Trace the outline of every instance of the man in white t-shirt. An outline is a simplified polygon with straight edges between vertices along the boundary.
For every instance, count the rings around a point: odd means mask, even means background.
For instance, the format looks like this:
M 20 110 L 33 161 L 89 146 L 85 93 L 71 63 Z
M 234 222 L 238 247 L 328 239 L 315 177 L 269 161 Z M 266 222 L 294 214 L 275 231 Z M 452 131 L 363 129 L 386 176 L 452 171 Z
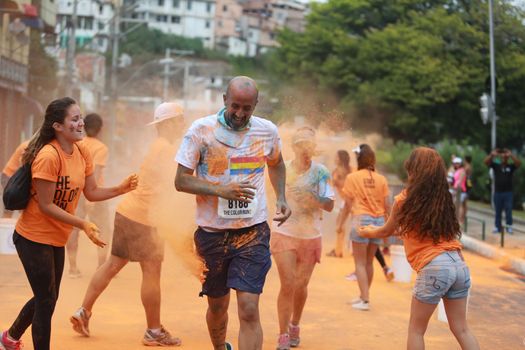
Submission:
M 196 194 L 197 206 L 195 241 L 197 252 L 206 264 L 205 278 L 200 295 L 207 295 L 208 301 L 207 322 L 211 340 L 215 350 L 232 349 L 231 345 L 225 341 L 228 318 L 228 310 L 231 288 L 236 289 L 240 324 L 239 349 L 261 349 L 263 340 L 259 314 L 259 299 L 267 273 L 271 265 L 269 246 L 270 230 L 266 221 L 268 217 L 264 173 L 264 169 L 267 164 L 269 176 L 277 198 L 277 213 L 273 220 L 283 223 L 292 214 L 285 198 L 285 184 L 286 172 L 281 153 L 281 143 L 276 126 L 272 122 L 252 115 L 258 100 L 258 91 L 255 83 L 251 78 L 239 76 L 232 79 L 228 85 L 224 99 L 225 107 L 216 114 L 196 120 L 185 135 L 176 157 L 178 164 L 175 186 L 180 191 Z

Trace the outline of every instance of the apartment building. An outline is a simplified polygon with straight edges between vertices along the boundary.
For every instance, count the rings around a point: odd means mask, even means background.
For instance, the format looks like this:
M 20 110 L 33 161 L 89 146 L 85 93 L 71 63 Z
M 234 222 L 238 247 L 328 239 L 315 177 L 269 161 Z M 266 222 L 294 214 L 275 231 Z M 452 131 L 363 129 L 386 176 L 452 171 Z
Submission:
M 202 40 L 204 46 L 210 49 L 214 47 L 214 41 L 216 1 L 214 0 L 128 0 L 124 3 L 134 3 L 139 6 L 135 9 L 133 17 L 145 20 L 150 28 L 158 29 L 165 33 L 177 35 L 192 38 L 198 38 Z
M 88 46 L 92 49 L 101 52 L 106 52 L 109 46 L 109 35 L 111 26 L 110 22 L 114 14 L 114 3 L 110 0 L 77 0 L 77 16 L 78 24 L 75 31 L 75 35 L 77 44 L 80 48 Z M 73 12 L 74 4 L 74 0 L 58 0 L 58 9 L 56 19 L 56 31 L 59 36 L 60 47 L 66 48 L 68 40 L 68 24 L 71 20 Z
M 278 30 L 286 27 L 294 31 L 300 32 L 304 31 L 305 19 L 308 9 L 306 5 L 296 0 L 217 0 L 216 13 L 216 48 L 229 54 L 253 57 L 265 52 L 270 48 L 279 46 L 276 38 Z

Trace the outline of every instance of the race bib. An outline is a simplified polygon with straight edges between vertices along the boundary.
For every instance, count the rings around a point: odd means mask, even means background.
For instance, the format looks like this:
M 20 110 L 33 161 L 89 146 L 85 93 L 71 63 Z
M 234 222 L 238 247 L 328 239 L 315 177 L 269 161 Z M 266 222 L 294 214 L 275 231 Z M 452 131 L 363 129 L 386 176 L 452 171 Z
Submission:
M 257 207 L 257 199 L 254 197 L 250 203 L 237 200 L 231 200 L 222 198 L 218 198 L 218 216 L 224 219 L 235 219 L 252 218 L 255 214 Z

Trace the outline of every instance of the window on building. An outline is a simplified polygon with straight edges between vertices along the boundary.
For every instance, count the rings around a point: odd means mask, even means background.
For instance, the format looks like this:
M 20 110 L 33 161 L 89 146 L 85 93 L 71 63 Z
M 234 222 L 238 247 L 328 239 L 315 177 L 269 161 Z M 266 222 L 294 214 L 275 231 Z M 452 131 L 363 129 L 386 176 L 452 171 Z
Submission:
M 190 10 L 192 9 L 192 0 L 188 0 L 187 3 L 187 9 Z
M 206 5 L 206 10 L 209 14 L 211 12 L 212 8 L 212 4 L 211 2 L 207 2 Z
M 271 32 L 269 34 L 271 40 L 274 40 L 275 38 L 275 33 Z
M 180 4 L 180 0 L 173 0 L 173 7 L 175 8 L 179 8 Z
M 85 17 L 84 24 L 83 28 L 87 30 L 93 30 L 93 18 L 91 17 Z
M 172 23 L 176 23 L 176 24 L 180 23 L 181 19 L 181 17 L 179 16 L 171 16 L 171 21 Z
M 157 15 L 157 17 L 156 17 L 158 22 L 167 22 L 167 15 Z
M 103 12 L 103 5 L 99 5 L 99 14 L 102 14 Z
M 98 22 L 98 29 L 99 31 L 104 30 L 105 26 L 106 25 L 102 22 Z
M 164 0 L 157 0 L 158 2 L 158 6 L 160 7 L 164 7 Z
M 223 5 L 223 12 L 227 12 L 228 8 L 227 5 Z
M 210 24 L 211 26 L 210 21 L 206 21 L 205 24 L 205 28 L 210 28 Z
M 218 20 L 217 24 L 219 28 L 220 26 L 222 28 L 223 25 L 222 20 Z

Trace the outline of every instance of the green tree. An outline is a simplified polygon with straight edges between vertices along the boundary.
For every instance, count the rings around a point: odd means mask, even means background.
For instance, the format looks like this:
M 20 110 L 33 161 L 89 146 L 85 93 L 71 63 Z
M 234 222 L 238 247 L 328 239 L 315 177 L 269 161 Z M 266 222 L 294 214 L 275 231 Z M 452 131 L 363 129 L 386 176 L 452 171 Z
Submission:
M 371 129 L 385 133 L 397 140 L 402 140 L 414 143 L 420 141 L 434 143 L 446 138 L 466 141 L 488 148 L 490 137 L 490 127 L 481 125 L 478 97 L 486 89 L 485 82 L 489 74 L 487 2 L 480 0 L 438 0 L 432 1 L 398 0 L 332 0 L 325 3 L 313 5 L 304 34 L 283 30 L 279 36 L 280 47 L 270 58 L 273 75 L 296 87 L 315 86 L 320 103 L 328 96 L 334 96 L 354 128 Z M 525 83 L 525 32 L 523 12 L 509 1 L 497 1 L 496 16 L 497 69 L 499 81 L 497 107 L 501 119 L 498 125 L 498 137 L 502 145 L 521 149 L 525 143 L 519 132 L 525 128 L 525 101 L 519 95 Z

